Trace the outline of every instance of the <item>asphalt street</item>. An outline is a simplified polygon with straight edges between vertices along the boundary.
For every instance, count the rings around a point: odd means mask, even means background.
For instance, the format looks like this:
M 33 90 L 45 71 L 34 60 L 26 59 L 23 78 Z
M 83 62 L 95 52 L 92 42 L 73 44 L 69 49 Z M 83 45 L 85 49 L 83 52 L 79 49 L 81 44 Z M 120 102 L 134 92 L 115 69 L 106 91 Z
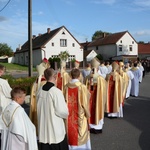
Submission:
M 103 132 L 100 134 L 91 134 L 91 140 L 92 150 L 150 150 L 150 73 L 145 75 L 145 77 L 140 85 L 140 92 L 138 97 L 130 97 L 129 99 L 125 100 L 124 109 L 123 107 L 124 113 L 124 117 L 122 118 L 118 118 L 110 119 L 106 117 L 105 116 L 104 121 Z M 27 75 L 26 73 L 22 73 L 24 74 L 19 74 L 14 77 L 18 77 L 22 76 L 23 77 Z
M 94 135 L 96 134 L 91 134 L 91 140 L 92 150 L 150 150 L 150 74 L 147 74 L 140 85 L 140 92 L 138 97 L 131 97 L 125 101 L 124 110 L 124 117 L 122 118 L 118 118 L 110 119 L 105 117 L 104 120 L 103 132 L 100 134 Z

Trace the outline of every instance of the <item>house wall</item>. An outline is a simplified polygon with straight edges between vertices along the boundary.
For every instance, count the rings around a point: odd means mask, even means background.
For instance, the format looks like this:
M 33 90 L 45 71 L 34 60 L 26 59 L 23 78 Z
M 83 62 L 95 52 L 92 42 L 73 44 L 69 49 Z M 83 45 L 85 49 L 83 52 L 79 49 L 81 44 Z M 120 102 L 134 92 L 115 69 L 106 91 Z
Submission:
M 138 45 L 134 39 L 127 33 L 121 38 L 120 38 L 118 42 L 116 43 L 117 47 L 117 56 L 122 55 L 138 55 Z M 119 51 L 119 45 L 122 45 L 122 51 Z M 130 51 L 130 46 L 132 46 L 132 51 Z
M 14 58 L 15 56 L 15 62 L 16 64 L 25 65 L 25 52 L 20 53 L 15 54 Z
M 46 44 L 46 48 L 43 48 L 43 49 L 46 53 L 46 58 L 49 58 L 53 56 L 53 55 L 57 55 L 62 51 L 68 51 L 68 52 L 70 56 L 75 55 L 75 59 L 79 61 L 83 61 L 83 49 L 80 49 L 81 46 L 79 44 L 70 34 L 67 30 L 64 29 L 66 28 L 62 28 L 57 34 L 58 35 L 56 35 Z M 66 39 L 67 41 L 67 47 L 61 47 L 60 44 L 60 39 Z M 54 46 L 52 46 L 52 43 L 54 43 Z M 64 32 L 66 34 L 61 34 Z M 73 44 L 74 42 L 74 47 L 72 46 Z M 70 61 L 69 59 L 68 61 Z M 73 60 L 73 57 L 72 58 Z
M 150 54 L 146 53 L 148 54 L 140 54 L 137 56 L 141 59 L 146 59 L 149 55 L 150 57 Z
M 103 46 L 99 46 L 99 48 L 98 53 L 102 55 L 104 60 L 108 60 L 112 57 L 116 55 L 116 45 L 101 45 Z
M 101 45 L 103 46 L 98 46 L 98 50 L 96 50 L 96 46 L 94 48 L 94 46 L 92 47 L 88 47 L 88 50 L 92 50 L 91 49 L 95 50 L 95 51 L 97 54 L 101 54 L 102 55 L 104 60 L 109 60 L 110 57 L 116 56 L 116 45 Z
M 35 66 L 40 64 L 42 61 L 42 59 L 46 56 L 43 54 L 47 53 L 43 51 L 45 50 L 37 49 L 39 50 L 34 50 L 33 53 L 33 64 L 34 68 Z M 47 57 L 47 59 L 48 59 L 48 58 Z

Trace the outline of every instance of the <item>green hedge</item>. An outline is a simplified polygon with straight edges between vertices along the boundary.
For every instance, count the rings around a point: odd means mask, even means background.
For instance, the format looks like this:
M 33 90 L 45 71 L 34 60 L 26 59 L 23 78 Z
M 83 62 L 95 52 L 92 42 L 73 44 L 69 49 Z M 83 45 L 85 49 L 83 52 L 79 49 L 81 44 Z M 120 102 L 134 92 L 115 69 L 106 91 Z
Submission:
M 21 87 L 25 88 L 28 96 L 29 95 L 30 95 L 32 85 L 36 79 L 36 77 L 28 77 L 14 78 L 10 75 L 4 75 L 3 78 L 8 80 L 9 85 L 10 83 L 11 88 L 18 87 L 18 86 Z

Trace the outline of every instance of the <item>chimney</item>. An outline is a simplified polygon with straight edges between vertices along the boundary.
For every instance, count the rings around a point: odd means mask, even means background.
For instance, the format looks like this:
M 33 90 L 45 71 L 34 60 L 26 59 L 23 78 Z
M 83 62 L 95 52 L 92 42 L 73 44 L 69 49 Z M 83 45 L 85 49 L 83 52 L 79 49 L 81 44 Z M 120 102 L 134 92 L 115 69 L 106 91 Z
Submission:
M 33 34 L 32 39 L 35 39 L 36 37 L 36 35 L 34 35 Z
M 21 44 L 19 44 L 18 49 L 19 50 L 21 50 Z
M 103 32 L 103 38 L 107 35 L 105 34 L 107 33 Z
M 49 35 L 50 31 L 50 28 L 47 28 L 47 32 Z

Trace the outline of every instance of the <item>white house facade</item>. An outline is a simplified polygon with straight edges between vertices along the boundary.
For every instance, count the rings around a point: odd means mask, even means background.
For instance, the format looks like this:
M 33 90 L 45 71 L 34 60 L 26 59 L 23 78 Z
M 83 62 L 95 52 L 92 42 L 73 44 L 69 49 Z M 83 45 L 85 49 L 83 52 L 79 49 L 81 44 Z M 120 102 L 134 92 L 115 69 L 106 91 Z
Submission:
M 97 53 L 102 55 L 104 60 L 108 60 L 113 58 L 116 59 L 120 57 L 122 60 L 122 56 L 125 57 L 129 57 L 127 58 L 133 57 L 137 57 L 138 53 L 138 45 L 134 38 L 131 35 L 128 31 L 123 31 L 125 32 L 121 32 L 108 35 L 100 38 L 94 41 L 89 44 L 88 43 L 87 50 L 89 50 L 94 49 Z
M 39 34 L 38 36 L 33 36 L 33 54 L 32 52 L 33 58 L 33 66 L 35 66 L 40 63 L 41 63 L 42 59 L 46 57 L 47 59 L 51 58 L 58 57 L 59 53 L 63 51 L 67 51 L 69 54 L 70 55 L 67 61 L 69 62 L 70 61 L 74 59 L 79 61 L 79 62 L 83 61 L 83 50 L 80 44 L 79 43 L 67 29 L 63 26 L 61 27 L 51 31 L 50 28 L 47 28 L 47 32 L 43 34 Z M 28 40 L 22 47 L 15 52 L 15 63 L 23 65 L 28 65 Z

